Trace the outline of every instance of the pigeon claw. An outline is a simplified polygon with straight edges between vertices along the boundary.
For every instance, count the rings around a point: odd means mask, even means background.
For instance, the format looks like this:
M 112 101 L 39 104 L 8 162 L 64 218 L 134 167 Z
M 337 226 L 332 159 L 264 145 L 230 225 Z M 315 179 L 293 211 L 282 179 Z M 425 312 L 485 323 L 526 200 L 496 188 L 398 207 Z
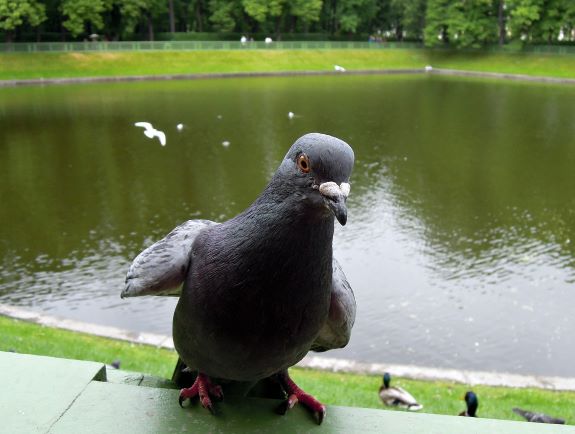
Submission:
M 183 407 L 183 403 L 188 399 L 193 399 L 198 397 L 202 406 L 207 409 L 213 414 L 215 414 L 215 410 L 210 395 L 218 401 L 223 401 L 223 391 L 221 386 L 212 384 L 211 380 L 205 374 L 199 373 L 191 388 L 185 388 L 180 390 L 179 401 L 180 406 Z
M 288 371 L 283 371 L 277 375 L 282 387 L 288 396 L 288 398 L 278 407 L 277 411 L 282 415 L 295 406 L 298 402 L 300 403 L 311 411 L 318 425 L 321 425 L 326 415 L 326 406 L 297 386 L 289 376 Z
M 326 408 L 323 404 L 322 406 L 322 408 L 314 412 L 314 417 L 319 426 L 320 425 L 321 425 L 326 415 Z
M 281 415 L 286 415 L 287 411 L 291 409 L 298 403 L 298 399 L 296 395 L 292 394 L 284 401 L 279 405 L 277 409 L 277 413 Z

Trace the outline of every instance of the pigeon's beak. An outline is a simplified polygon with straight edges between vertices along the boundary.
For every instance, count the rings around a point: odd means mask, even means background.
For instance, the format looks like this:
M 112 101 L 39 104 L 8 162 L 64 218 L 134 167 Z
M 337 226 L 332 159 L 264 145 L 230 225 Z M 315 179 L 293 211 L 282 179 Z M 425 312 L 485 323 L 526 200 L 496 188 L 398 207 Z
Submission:
M 347 218 L 347 213 L 346 200 L 350 190 L 350 185 L 347 183 L 342 183 L 338 186 L 335 182 L 326 182 L 319 185 L 319 193 L 325 198 L 327 205 L 342 226 L 346 224 Z

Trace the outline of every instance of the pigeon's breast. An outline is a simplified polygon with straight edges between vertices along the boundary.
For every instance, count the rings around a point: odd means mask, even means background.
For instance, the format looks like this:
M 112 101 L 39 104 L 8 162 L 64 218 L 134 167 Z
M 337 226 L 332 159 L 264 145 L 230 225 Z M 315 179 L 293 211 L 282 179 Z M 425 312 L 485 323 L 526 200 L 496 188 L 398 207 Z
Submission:
M 302 231 L 287 237 L 277 233 L 261 242 L 262 237 L 237 237 L 235 243 L 230 242 L 230 233 L 221 232 L 207 233 L 195 243 L 192 255 L 192 267 L 188 274 L 183 293 L 177 307 L 174 322 L 174 341 L 179 352 L 186 363 L 212 376 L 237 380 L 253 380 L 265 377 L 295 364 L 305 356 L 327 317 L 329 306 L 332 273 L 331 238 L 320 244 L 315 231 L 309 235 Z

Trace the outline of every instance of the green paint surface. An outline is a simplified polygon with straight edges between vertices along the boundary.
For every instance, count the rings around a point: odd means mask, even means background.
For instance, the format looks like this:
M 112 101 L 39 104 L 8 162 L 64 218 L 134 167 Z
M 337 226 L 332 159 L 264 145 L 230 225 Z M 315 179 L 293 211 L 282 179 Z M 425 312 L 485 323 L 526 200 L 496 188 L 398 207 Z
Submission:
M 69 360 L 65 359 L 0 352 L 0 431 L 7 433 L 45 433 L 62 415 L 76 398 L 81 394 L 91 381 L 96 380 L 105 381 L 106 376 L 105 367 L 100 363 Z

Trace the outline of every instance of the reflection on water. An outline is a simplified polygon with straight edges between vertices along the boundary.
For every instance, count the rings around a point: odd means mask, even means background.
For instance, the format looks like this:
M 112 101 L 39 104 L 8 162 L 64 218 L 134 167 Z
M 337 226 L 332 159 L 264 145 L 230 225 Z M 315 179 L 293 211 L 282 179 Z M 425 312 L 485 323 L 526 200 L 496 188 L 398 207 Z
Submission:
M 357 159 L 349 202 L 349 224 L 336 229 L 335 252 L 357 294 L 358 317 L 350 345 L 329 355 L 370 361 L 573 376 L 574 320 L 571 310 L 575 300 L 575 127 L 572 114 L 574 87 L 434 77 L 349 77 L 341 76 L 111 84 L 0 89 L 0 301 L 82 320 L 159 333 L 170 333 L 175 298 L 119 299 L 127 266 L 138 251 L 188 218 L 228 219 L 249 205 L 260 192 L 293 141 L 305 132 L 320 131 L 340 137 L 353 145 Z M 149 121 L 167 134 L 167 147 L 145 138 L 135 121 Z

